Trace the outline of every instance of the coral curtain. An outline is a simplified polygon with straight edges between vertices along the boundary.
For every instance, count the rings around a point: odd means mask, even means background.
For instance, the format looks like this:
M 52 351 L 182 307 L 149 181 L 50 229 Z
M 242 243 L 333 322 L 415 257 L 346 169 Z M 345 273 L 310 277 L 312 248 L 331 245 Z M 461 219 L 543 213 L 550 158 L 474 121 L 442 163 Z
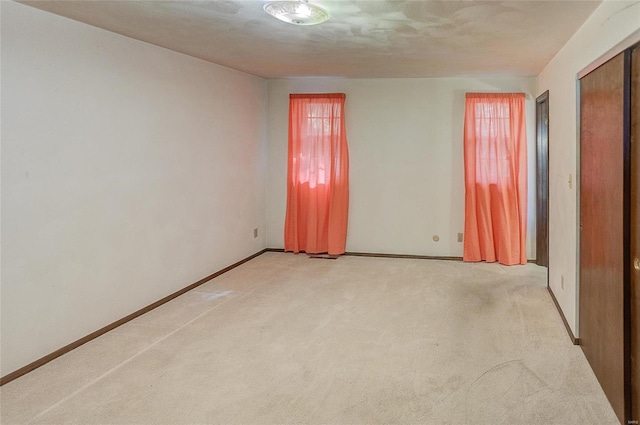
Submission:
M 490 93 L 467 93 L 464 129 L 465 205 L 465 234 L 463 260 L 468 261 L 476 261 L 499 262 L 506 265 L 526 264 L 527 178 L 527 148 L 525 114 L 525 95 L 521 93 L 496 94 Z
M 345 253 L 348 215 L 349 189 L 349 158 L 345 125 L 344 108 L 346 95 L 342 93 L 330 94 L 291 94 L 289 112 L 288 168 L 287 204 L 284 234 L 286 251 L 339 255 Z

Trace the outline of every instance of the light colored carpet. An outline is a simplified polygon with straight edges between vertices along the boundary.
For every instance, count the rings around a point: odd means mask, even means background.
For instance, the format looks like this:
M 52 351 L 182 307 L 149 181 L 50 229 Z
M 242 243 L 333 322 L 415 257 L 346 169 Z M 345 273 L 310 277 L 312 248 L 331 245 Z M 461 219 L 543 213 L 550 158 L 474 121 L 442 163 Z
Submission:
M 546 269 L 531 265 L 506 267 L 494 264 L 423 260 L 345 257 L 334 260 L 312 259 L 300 254 L 266 253 L 167 304 L 2 387 L 1 392 L 2 424 L 387 424 L 618 424 L 615 416 L 579 347 L 572 345 L 545 286 Z

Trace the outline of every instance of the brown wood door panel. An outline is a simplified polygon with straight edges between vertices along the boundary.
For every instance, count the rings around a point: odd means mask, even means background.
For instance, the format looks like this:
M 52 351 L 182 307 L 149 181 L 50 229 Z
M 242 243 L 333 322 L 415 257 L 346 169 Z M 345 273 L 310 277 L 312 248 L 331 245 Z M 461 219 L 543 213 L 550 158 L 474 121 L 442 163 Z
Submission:
M 640 271 L 634 267 L 634 258 L 640 259 L 640 44 L 632 50 L 631 83 L 631 161 L 631 177 L 630 181 L 631 197 L 630 220 L 630 251 L 631 255 L 630 264 L 631 285 L 630 294 L 631 303 L 630 310 L 631 350 L 631 420 L 640 421 L 640 338 L 638 334 L 640 326 Z
M 549 110 L 549 95 L 548 91 L 536 99 L 536 264 L 542 266 L 548 267 L 548 132 Z
M 624 276 L 624 151 L 624 80 L 625 66 L 624 53 L 617 56 L 587 75 L 580 80 L 580 209 L 580 254 L 579 335 L 583 351 L 620 421 L 625 421 L 625 391 Z

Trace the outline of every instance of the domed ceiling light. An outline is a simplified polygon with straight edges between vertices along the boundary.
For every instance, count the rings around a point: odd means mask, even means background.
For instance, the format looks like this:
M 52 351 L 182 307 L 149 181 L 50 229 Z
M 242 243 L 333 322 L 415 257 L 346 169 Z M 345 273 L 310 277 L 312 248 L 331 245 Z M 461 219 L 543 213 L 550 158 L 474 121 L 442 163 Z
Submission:
M 282 21 L 296 25 L 314 25 L 322 23 L 329 19 L 329 15 L 327 11 L 317 5 L 309 4 L 307 0 L 300 0 L 298 1 L 271 1 L 265 4 L 263 8 L 266 13 Z

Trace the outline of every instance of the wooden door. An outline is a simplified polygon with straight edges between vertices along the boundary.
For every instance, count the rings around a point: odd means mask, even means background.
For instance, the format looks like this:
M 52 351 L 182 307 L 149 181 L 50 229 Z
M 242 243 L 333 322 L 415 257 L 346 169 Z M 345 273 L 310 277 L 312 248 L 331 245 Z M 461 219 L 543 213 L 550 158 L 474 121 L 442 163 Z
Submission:
M 624 320 L 625 302 L 624 267 L 625 263 L 624 240 L 625 231 L 624 214 L 624 168 L 625 123 L 624 116 L 625 92 L 625 68 L 626 54 L 622 53 L 580 79 L 580 209 L 579 298 L 579 338 L 583 351 L 620 421 L 625 422 L 627 404 L 625 400 L 625 324 Z
M 536 209 L 536 264 L 543 266 L 548 267 L 548 157 L 548 141 L 549 109 L 549 92 L 547 91 L 536 99 Z
M 631 344 L 631 421 L 640 421 L 640 335 L 638 335 L 640 324 L 640 44 L 632 50 L 631 85 L 631 112 L 630 116 L 631 124 L 631 188 L 630 229 L 631 233 L 630 242 L 630 297 L 631 301 L 630 312 Z

